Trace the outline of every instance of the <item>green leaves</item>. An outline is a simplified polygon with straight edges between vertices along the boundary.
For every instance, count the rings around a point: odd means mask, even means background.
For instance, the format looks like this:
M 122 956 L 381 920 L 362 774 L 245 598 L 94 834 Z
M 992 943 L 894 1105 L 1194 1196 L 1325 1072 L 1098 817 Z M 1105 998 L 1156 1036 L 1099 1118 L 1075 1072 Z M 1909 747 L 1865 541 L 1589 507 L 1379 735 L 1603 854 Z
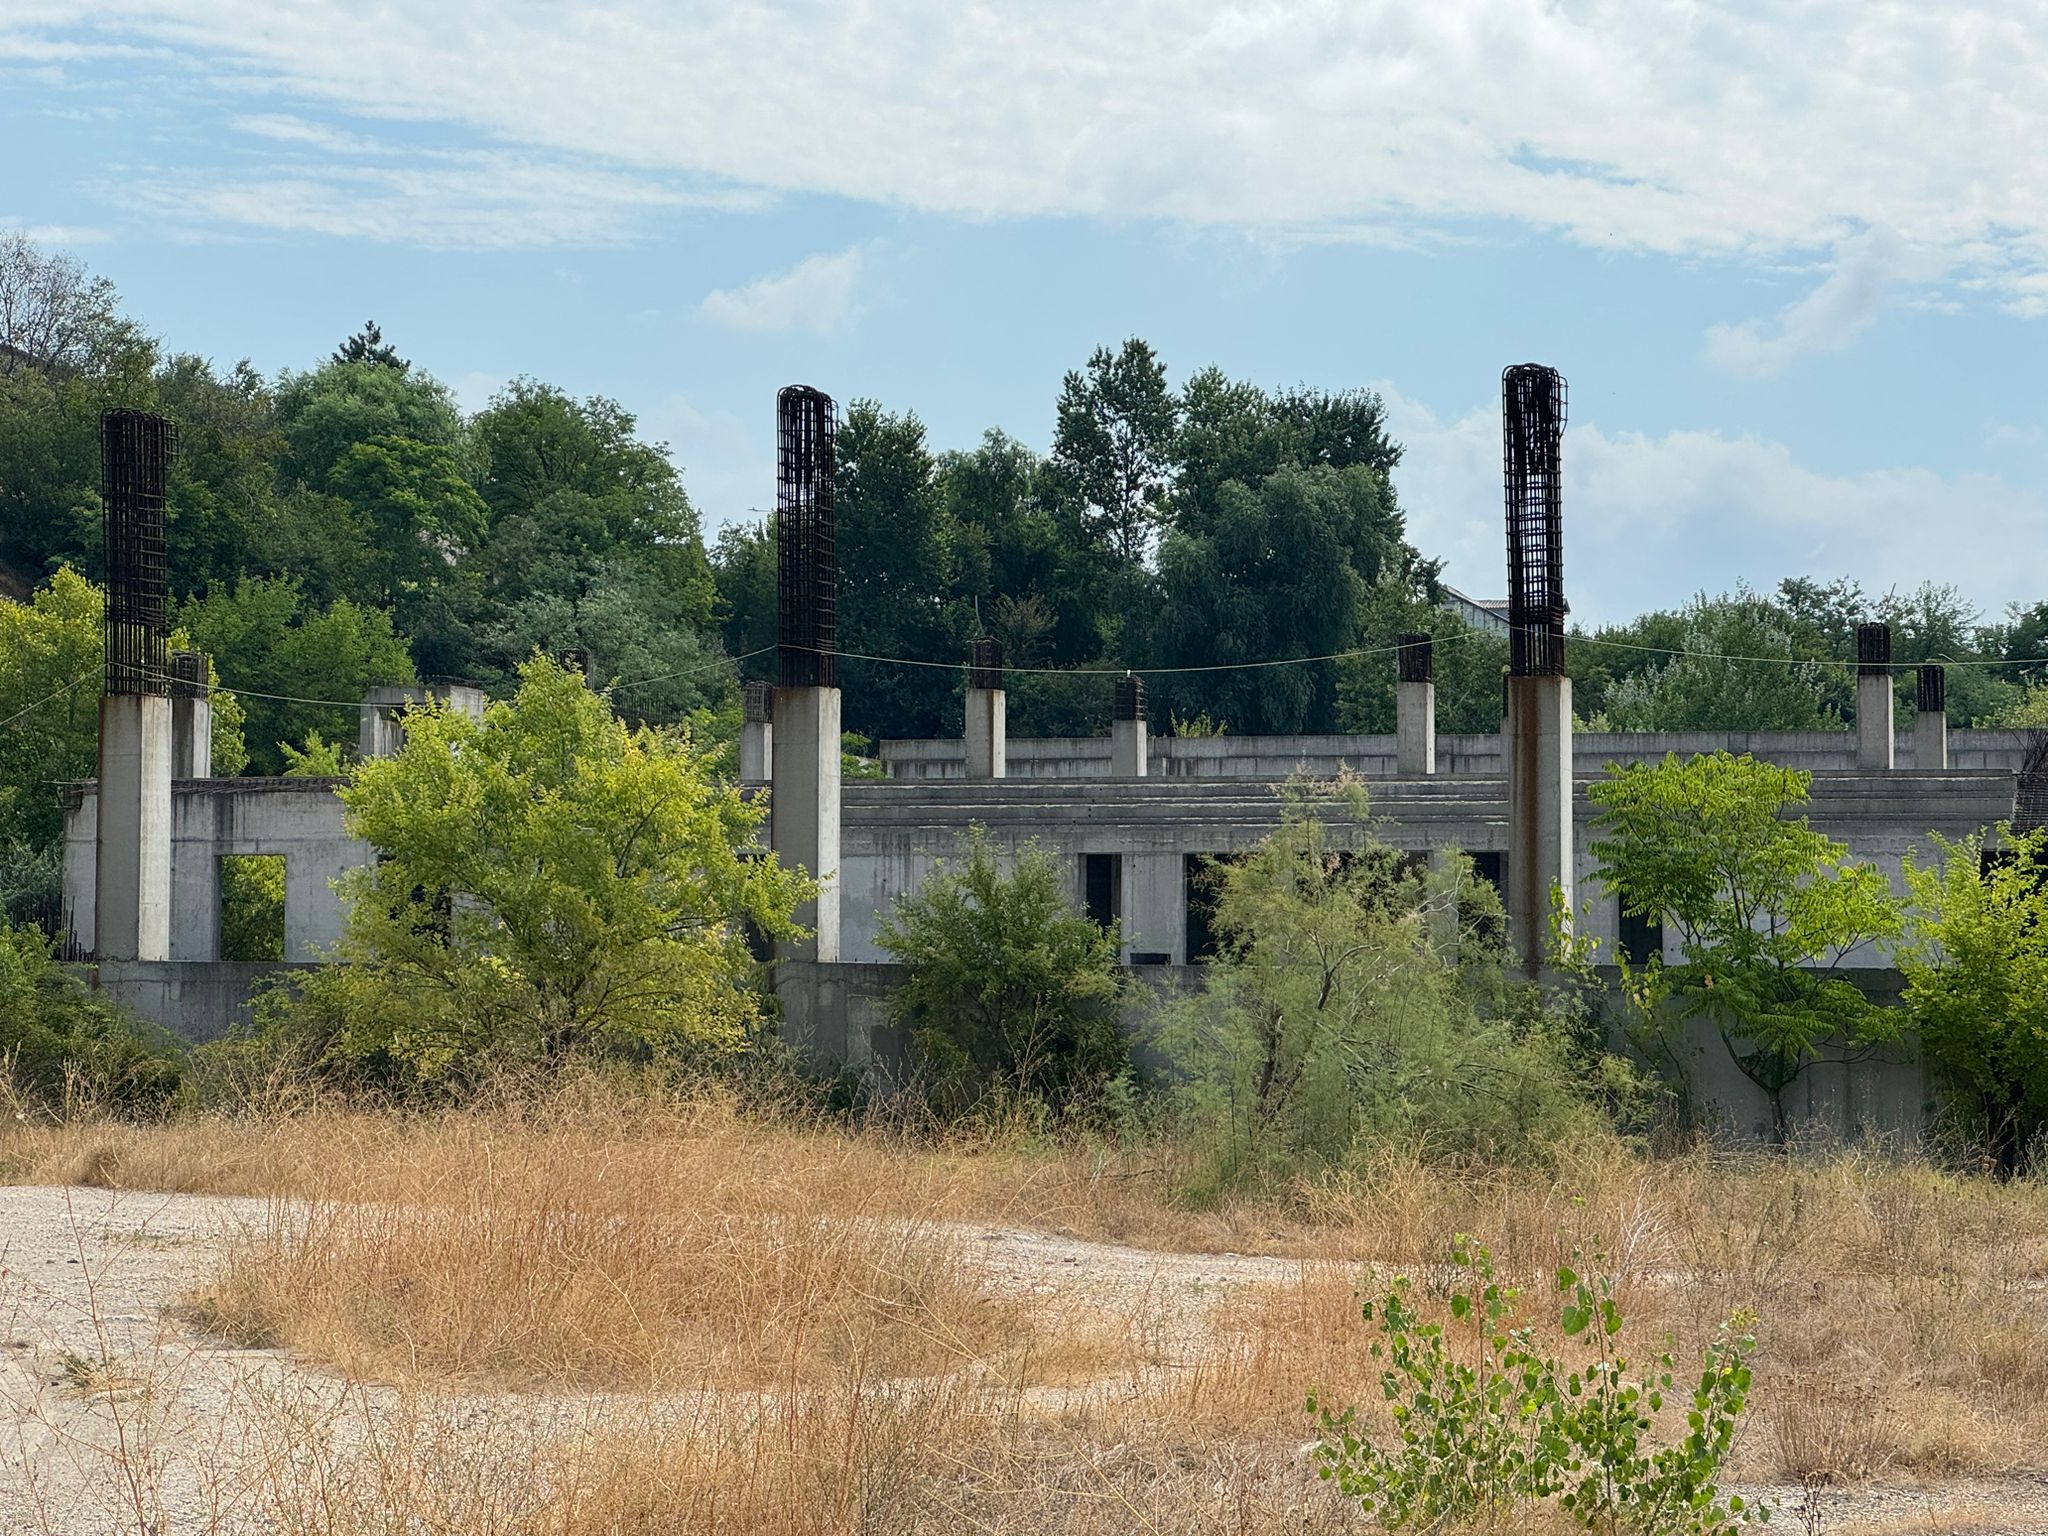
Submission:
M 329 986 L 348 990 L 348 1047 L 354 1055 L 388 1052 L 430 1078 L 463 1067 L 480 1051 L 512 1049 L 553 1065 L 591 1041 L 658 1050 L 689 1044 L 738 1044 L 760 1016 L 759 993 L 740 984 L 753 972 L 743 922 L 771 935 L 791 932 L 791 911 L 813 886 L 751 847 L 766 807 L 710 780 L 705 758 L 684 735 L 627 727 L 579 676 L 538 658 L 524 668 L 517 698 L 492 705 L 481 723 L 433 706 L 407 712 L 405 748 L 398 756 L 362 764 L 342 792 L 351 830 L 379 847 L 385 858 L 353 876 L 342 957 L 353 962 Z
M 1023 1098 L 1059 1112 L 1097 1092 L 1128 1065 L 1128 1050 L 1117 1015 L 1117 937 L 1072 907 L 1061 871 L 1051 856 L 1028 845 L 1005 861 L 983 831 L 976 828 L 964 863 L 939 868 L 914 896 L 902 898 L 877 935 L 880 945 L 911 971 L 892 999 L 893 1015 L 909 1029 L 932 1093 L 943 1109 L 963 1110 L 990 1094 Z
M 1640 1379 L 1610 1347 L 1624 1327 L 1612 1276 L 1584 1278 L 1567 1266 L 1557 1273 L 1561 1325 L 1568 1338 L 1586 1338 L 1594 1356 L 1581 1371 L 1536 1351 L 1532 1329 L 1512 1326 L 1469 1328 L 1483 1310 L 1489 1324 L 1511 1324 L 1515 1292 L 1496 1284 L 1490 1253 L 1461 1236 L 1453 1245 L 1453 1262 L 1472 1271 L 1473 1282 L 1453 1288 L 1447 1300 L 1453 1328 L 1423 1323 L 1409 1304 L 1409 1281 L 1398 1278 L 1379 1304 L 1364 1303 L 1364 1316 L 1380 1323 L 1372 1354 L 1390 1361 L 1381 1381 L 1399 1436 L 1395 1448 L 1378 1446 L 1358 1434 L 1354 1409 L 1337 1410 L 1313 1392 L 1307 1402 L 1322 1431 L 1315 1451 L 1318 1473 L 1389 1528 L 1437 1529 L 1450 1520 L 1509 1518 L 1518 1506 L 1551 1501 L 1589 1530 L 1638 1532 L 1645 1536 L 1729 1536 L 1770 1516 L 1767 1508 L 1720 1494 L 1716 1480 L 1747 1398 L 1752 1339 L 1723 1328 L 1707 1352 L 1688 1434 L 1676 1444 L 1645 1443 L 1674 1362 L 1667 1346 Z
M 1900 932 L 1901 911 L 1882 870 L 1848 860 L 1846 848 L 1789 813 L 1806 803 L 1811 775 L 1719 751 L 1685 760 L 1669 754 L 1660 764 L 1609 765 L 1608 777 L 1587 792 L 1598 813 L 1592 845 L 1598 878 L 1631 913 L 1654 915 L 1677 929 L 1684 961 L 1641 972 L 1635 992 L 1640 1008 L 1653 1018 L 1668 1000 L 1714 1019 L 1737 1066 L 1773 1096 L 1780 1140 L 1786 1132 L 1781 1094 L 1831 1038 L 1855 1047 L 1894 1037 L 1897 1021 L 1836 972 L 1847 955 Z

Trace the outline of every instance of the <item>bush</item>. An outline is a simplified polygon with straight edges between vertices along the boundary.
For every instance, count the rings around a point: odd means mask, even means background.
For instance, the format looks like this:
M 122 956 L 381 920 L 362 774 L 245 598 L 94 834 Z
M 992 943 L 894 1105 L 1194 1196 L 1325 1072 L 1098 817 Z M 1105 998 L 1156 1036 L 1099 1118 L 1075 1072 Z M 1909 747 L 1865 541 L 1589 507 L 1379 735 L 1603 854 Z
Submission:
M 900 899 L 877 942 L 911 972 L 891 1002 L 892 1017 L 910 1031 L 914 1055 L 935 1105 L 959 1113 L 989 1097 L 1023 1098 L 1060 1113 L 1095 1097 L 1128 1066 L 1128 1048 L 1118 1016 L 1118 937 L 1074 909 L 1055 860 L 1035 847 L 1026 847 L 1006 875 L 980 827 L 973 830 L 967 861 L 955 869 L 942 865 L 915 896 Z
M 1987 858 L 1980 835 L 1953 842 L 1934 836 L 1939 861 L 1925 868 L 1908 860 L 1905 872 L 1912 899 L 1907 934 L 1896 958 L 1907 983 L 1904 1001 L 1928 1060 L 1954 1095 L 1947 1118 L 1971 1126 L 1984 1157 L 2004 1173 L 2019 1172 L 2048 1129 L 2048 830 L 2016 833 L 2001 825 L 1999 850 Z
M 169 1034 L 133 1020 L 96 997 L 53 961 L 50 940 L 34 928 L 0 926 L 0 1063 L 15 1092 L 40 1109 L 55 1112 L 84 1105 L 130 1114 L 159 1112 L 169 1106 L 181 1087 L 184 1065 L 184 1050 Z
M 1451 854 L 1424 869 L 1360 827 L 1335 839 L 1325 819 L 1335 808 L 1363 821 L 1363 791 L 1351 784 L 1333 798 L 1290 790 L 1281 828 L 1245 857 L 1211 868 L 1220 951 L 1203 992 L 1167 1004 L 1156 1037 L 1171 1066 L 1180 1117 L 1207 1150 L 1216 1187 L 1309 1164 L 1341 1164 L 1361 1141 L 1410 1140 L 1449 1154 L 1526 1159 L 1556 1141 L 1605 1125 L 1596 1096 L 1607 1084 L 1626 1088 L 1630 1074 L 1530 987 L 1508 979 L 1499 899 L 1463 858 Z
M 1383 1450 L 1360 1435 L 1354 1407 L 1335 1412 L 1311 1394 L 1308 1407 L 1319 1423 L 1318 1472 L 1390 1528 L 1437 1529 L 1445 1520 L 1508 1515 L 1519 1504 L 1553 1501 L 1586 1529 L 1657 1536 L 1723 1536 L 1770 1517 L 1766 1507 L 1721 1493 L 1716 1483 L 1751 1387 L 1749 1320 L 1738 1314 L 1706 1349 L 1686 1413 L 1687 1432 L 1673 1443 L 1653 1448 L 1645 1441 L 1667 1403 L 1680 1404 L 1670 1340 L 1640 1375 L 1618 1351 L 1623 1322 L 1612 1279 L 1559 1270 L 1560 1328 L 1589 1347 L 1590 1360 L 1579 1368 L 1537 1351 L 1532 1327 L 1516 1326 L 1518 1291 L 1498 1284 L 1488 1250 L 1460 1238 L 1451 1256 L 1472 1278 L 1449 1291 L 1449 1325 L 1421 1321 L 1404 1278 L 1363 1311 L 1380 1332 L 1371 1348 L 1397 1431 L 1398 1447 Z

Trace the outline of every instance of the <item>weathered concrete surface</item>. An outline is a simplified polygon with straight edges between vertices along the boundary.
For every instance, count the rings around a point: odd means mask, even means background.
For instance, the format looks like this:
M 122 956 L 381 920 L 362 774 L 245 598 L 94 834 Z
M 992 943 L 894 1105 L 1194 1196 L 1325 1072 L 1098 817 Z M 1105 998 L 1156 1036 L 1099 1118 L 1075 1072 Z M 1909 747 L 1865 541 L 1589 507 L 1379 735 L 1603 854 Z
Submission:
M 1117 778 L 1131 778 L 1147 776 L 1149 768 L 1148 723 L 1143 719 L 1113 721 L 1109 741 L 1109 774 Z
M 771 845 L 780 862 L 806 870 L 820 883 L 819 896 L 797 909 L 795 920 L 810 932 L 808 937 L 783 944 L 785 957 L 829 963 L 841 959 L 841 695 L 839 689 L 802 687 L 775 690 L 771 806 Z
M 337 883 L 352 870 L 374 863 L 374 850 L 348 833 L 336 794 L 340 779 L 245 777 L 182 781 L 170 787 L 170 916 L 173 938 L 167 958 L 211 961 L 219 954 L 218 860 L 228 855 L 278 855 L 285 861 L 285 958 L 308 961 L 340 940 L 344 913 Z M 97 785 L 74 786 L 66 832 L 65 899 L 68 914 L 92 911 L 96 905 L 96 865 L 81 855 L 95 844 L 99 810 Z M 107 956 L 90 931 L 73 929 L 80 942 Z
M 1006 691 L 1001 689 L 970 688 L 965 691 L 964 736 L 966 778 L 980 780 L 1001 779 L 1007 776 Z
M 1576 909 L 1571 681 L 1564 676 L 1509 677 L 1507 722 L 1509 846 L 1505 872 L 1510 936 L 1523 970 L 1533 977 L 1547 966 L 1554 900 L 1560 900 L 1567 922 Z
M 167 960 L 171 954 L 172 711 L 169 697 L 149 694 L 109 694 L 101 700 L 99 731 L 101 805 L 96 823 L 93 945 L 98 953 L 117 959 Z
M 1393 778 L 1400 774 L 1397 734 L 1248 736 L 1154 737 L 1147 742 L 1148 774 L 1153 777 L 1282 780 L 1297 772 L 1325 780 L 1345 771 L 1369 778 Z M 1858 769 L 1857 736 L 1846 731 L 1574 732 L 1574 774 L 1580 777 L 1600 774 L 1609 762 L 1655 762 L 1672 753 L 1682 757 L 1717 751 L 1751 755 L 1787 767 L 1820 772 Z M 1007 757 L 1009 778 L 1094 779 L 1112 777 L 1110 738 L 1009 738 Z M 959 779 L 965 776 L 963 743 L 956 739 L 885 740 L 878 749 L 891 780 Z M 2017 772 L 2025 760 L 2025 731 L 1958 729 L 1949 732 L 1949 767 Z M 1437 772 L 1443 776 L 1504 777 L 1501 733 L 1437 733 Z M 1911 739 L 1895 746 L 1894 762 L 1910 761 Z
M 1948 724 L 1945 711 L 1925 710 L 1916 714 L 1911 733 L 1911 766 L 1916 771 L 1941 771 L 1949 766 Z
M 1891 770 L 1897 761 L 1893 684 L 1889 672 L 1859 673 L 1857 683 L 1856 766 L 1865 770 Z
M 250 1005 L 255 995 L 281 976 L 286 978 L 319 968 L 316 963 L 237 962 L 188 963 L 103 960 L 77 969 L 90 986 L 109 1000 L 192 1044 L 207 1043 L 251 1022 Z
M 1435 687 L 1431 681 L 1401 681 L 1397 688 L 1396 770 L 1403 777 L 1433 775 L 1436 770 Z

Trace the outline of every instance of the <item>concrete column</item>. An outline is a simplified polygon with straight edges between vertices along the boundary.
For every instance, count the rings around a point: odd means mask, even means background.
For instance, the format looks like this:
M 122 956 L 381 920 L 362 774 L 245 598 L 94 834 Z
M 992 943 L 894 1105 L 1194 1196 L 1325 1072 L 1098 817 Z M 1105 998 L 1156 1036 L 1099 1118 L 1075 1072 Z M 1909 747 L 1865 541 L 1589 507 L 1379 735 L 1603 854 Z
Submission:
M 772 771 L 773 708 L 774 688 L 766 681 L 754 680 L 744 684 L 742 729 L 740 739 L 739 778 L 742 783 L 755 784 L 768 782 Z
M 1405 777 L 1434 775 L 1436 758 L 1432 638 L 1424 633 L 1403 633 L 1398 639 L 1398 662 L 1396 756 L 1398 774 Z
M 178 780 L 211 777 L 211 712 L 209 659 L 203 652 L 181 651 L 172 654 L 172 778 Z
M 95 954 L 109 960 L 165 960 L 169 958 L 171 871 L 171 808 L 172 700 L 157 694 L 109 694 L 102 699 L 99 735 L 99 780 L 95 860 Z
M 1129 674 L 1117 680 L 1115 710 L 1111 736 L 1111 776 L 1124 778 L 1146 776 L 1148 761 L 1148 728 L 1146 716 L 1146 691 L 1141 678 Z
M 1948 766 L 1948 737 L 1945 697 L 1945 670 L 1941 665 L 1930 664 L 1919 666 L 1917 676 L 1917 708 L 1913 733 L 1913 767 L 1920 772 L 1946 770 Z
M 810 938 L 783 944 L 782 957 L 835 963 L 841 956 L 839 867 L 841 811 L 841 695 L 837 687 L 786 687 L 775 689 L 773 701 L 771 847 L 783 864 L 800 867 L 821 883 L 819 897 L 797 909 L 796 922 L 813 931 Z
M 1564 675 L 1513 676 L 1509 680 L 1507 747 L 1509 843 L 1507 858 L 1508 910 L 1512 940 L 1523 971 L 1533 977 L 1545 970 L 1549 956 L 1553 890 L 1560 892 L 1567 917 L 1574 908 L 1575 886 L 1571 680 Z
M 971 642 L 965 705 L 964 740 L 967 778 L 974 781 L 1006 778 L 1006 697 L 1003 672 L 1003 651 L 999 641 L 986 637 Z
M 400 719 L 414 692 L 404 687 L 386 685 L 370 689 L 359 708 L 358 760 L 369 761 L 397 755 L 403 746 L 404 734 Z
M 1894 702 L 1890 668 L 1891 636 L 1888 624 L 1868 623 L 1858 625 L 1857 736 L 1857 762 L 1860 769 L 1890 771 L 1895 767 Z

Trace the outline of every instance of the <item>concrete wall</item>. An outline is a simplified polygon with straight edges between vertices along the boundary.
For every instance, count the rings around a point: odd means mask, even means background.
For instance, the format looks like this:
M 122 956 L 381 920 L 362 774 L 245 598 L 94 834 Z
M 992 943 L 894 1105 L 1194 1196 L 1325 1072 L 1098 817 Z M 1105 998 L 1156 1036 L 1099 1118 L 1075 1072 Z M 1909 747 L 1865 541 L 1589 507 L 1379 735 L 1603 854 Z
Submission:
M 912 1073 L 910 1041 L 888 1016 L 889 995 L 907 979 L 907 968 L 892 964 L 827 964 L 780 962 L 775 969 L 775 994 L 784 1014 L 782 1036 L 821 1071 L 851 1070 L 882 1091 L 908 1083 Z M 1878 1051 L 1851 1054 L 1827 1047 L 1786 1092 L 1786 1109 L 1794 1141 L 1850 1144 L 1875 1137 L 1911 1141 L 1923 1132 L 1937 1104 L 1933 1087 L 1910 1041 Z M 1768 1095 L 1740 1071 L 1711 1019 L 1693 1019 L 1682 1025 L 1680 1049 L 1700 1127 L 1736 1142 L 1768 1142 L 1775 1121 Z M 1155 1070 L 1165 1065 L 1145 1045 L 1151 1011 L 1175 994 L 1200 990 L 1206 983 L 1206 966 L 1144 966 L 1127 968 L 1126 1030 L 1133 1036 L 1141 1068 Z M 1903 985 L 1897 971 L 1878 969 L 1857 974 L 1858 986 L 1877 1002 L 1895 1003 Z
M 195 1045 L 215 1040 L 250 1021 L 250 1004 L 255 994 L 279 977 L 290 977 L 317 968 L 314 964 L 101 961 L 79 969 L 87 983 L 111 1001 Z
M 960 856 L 969 827 L 981 825 L 998 849 L 1014 851 L 1032 843 L 1059 858 L 1078 901 L 1082 894 L 1082 855 L 1101 852 L 1122 856 L 1125 954 L 1162 953 L 1174 964 L 1186 962 L 1187 854 L 1225 854 L 1251 847 L 1279 823 L 1281 803 L 1269 785 L 1180 779 L 1103 780 L 1079 796 L 1061 781 L 1014 779 L 988 784 L 944 781 L 860 783 L 845 785 L 841 883 L 842 958 L 853 962 L 885 959 L 874 938 L 897 898 L 916 892 L 938 860 Z M 1936 831 L 1952 840 L 1997 823 L 2011 812 L 2012 778 L 2000 772 L 1952 770 L 1944 774 L 1831 772 L 1815 776 L 1809 813 L 1814 825 L 1878 867 L 1902 890 L 1904 860 Z M 1418 852 L 1454 847 L 1472 854 L 1500 854 L 1505 875 L 1510 855 L 1504 780 L 1440 777 L 1386 781 L 1372 785 L 1373 832 L 1399 850 Z M 1590 777 L 1580 777 L 1574 792 L 1575 860 L 1582 931 L 1602 940 L 1610 955 L 1620 927 L 1617 903 L 1592 877 Z M 1882 954 L 1868 949 L 1850 957 L 1851 964 L 1881 964 Z
M 229 855 L 278 855 L 285 860 L 285 958 L 291 961 L 308 960 L 340 939 L 344 909 L 334 883 L 351 870 L 374 863 L 374 849 L 347 833 L 333 778 L 249 778 L 184 780 L 172 785 L 171 874 L 172 959 L 208 962 L 219 956 L 218 860 Z M 66 826 L 65 905 L 73 920 L 94 908 L 94 869 L 89 853 L 98 817 L 96 785 L 75 786 Z M 81 944 L 94 945 L 90 923 L 72 928 Z
M 1299 770 L 1326 779 L 1345 769 L 1368 778 L 1397 777 L 1397 743 L 1394 735 L 1304 735 L 1259 737 L 1152 737 L 1148 747 L 1148 773 L 1155 777 L 1242 778 L 1282 781 Z M 1856 737 L 1850 732 L 1581 732 L 1574 734 L 1576 776 L 1599 775 L 1609 762 L 1656 761 L 1671 752 L 1683 757 L 1720 750 L 1813 771 L 1853 771 L 1858 767 Z M 1111 776 L 1109 737 L 1009 739 L 1007 772 L 1011 778 L 1105 778 Z M 951 739 L 883 741 L 879 750 L 890 779 L 922 780 L 965 778 L 965 743 Z M 2017 771 L 2024 761 L 2028 733 L 2002 730 L 1950 730 L 1948 768 Z M 1437 735 L 1437 776 L 1505 776 L 1500 733 Z M 1910 729 L 1896 738 L 1895 767 L 1917 771 Z

